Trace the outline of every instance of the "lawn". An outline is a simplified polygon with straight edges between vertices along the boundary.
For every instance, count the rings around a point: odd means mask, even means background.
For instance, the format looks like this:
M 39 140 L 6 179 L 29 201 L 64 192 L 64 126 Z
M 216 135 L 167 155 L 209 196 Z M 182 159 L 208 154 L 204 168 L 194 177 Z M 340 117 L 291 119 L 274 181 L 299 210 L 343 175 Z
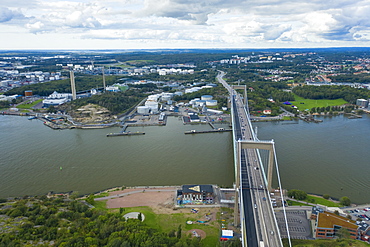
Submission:
M 153 60 L 128 60 L 130 61 L 126 61 L 124 62 L 130 64 L 134 64 L 138 65 L 141 64 L 152 63 L 156 61 Z
M 292 104 L 296 106 L 297 106 L 300 111 L 303 111 L 307 109 L 311 109 L 314 107 L 318 107 L 337 106 L 342 105 L 348 103 L 348 102 L 342 99 L 330 100 L 322 99 L 324 100 L 317 100 L 307 99 L 294 95 L 295 99 L 295 101 L 291 101 Z
M 291 200 L 287 200 L 289 206 L 309 206 L 305 203 L 302 203 Z
M 312 203 L 318 204 L 330 207 L 339 207 L 340 205 L 340 204 L 329 200 L 323 199 L 325 198 L 309 195 L 307 195 L 307 199 L 305 201 Z
M 107 202 L 107 200 L 103 200 L 105 201 L 94 201 L 93 206 L 98 209 L 105 210 L 107 210 L 106 204 Z
M 22 109 L 29 109 L 34 106 L 38 104 L 40 102 L 44 100 L 42 99 L 38 99 L 40 100 L 37 100 L 31 103 L 27 103 L 18 105 L 17 108 Z
M 132 207 L 130 208 L 124 208 L 123 215 L 130 212 L 141 212 L 145 217 L 144 223 L 145 223 L 149 226 L 162 231 L 168 233 L 172 230 L 177 230 L 179 225 L 182 225 L 183 234 L 188 231 L 192 229 L 198 229 L 202 230 L 206 233 L 207 237 L 202 240 L 203 244 L 210 247 L 218 246 L 218 241 L 220 233 L 220 227 L 218 221 L 213 221 L 207 225 L 205 224 L 197 224 L 187 225 L 185 221 L 195 221 L 199 219 L 201 215 L 190 213 L 190 208 L 188 213 L 176 213 L 176 211 L 172 214 L 155 214 L 150 207 Z M 217 217 L 214 214 L 213 217 Z

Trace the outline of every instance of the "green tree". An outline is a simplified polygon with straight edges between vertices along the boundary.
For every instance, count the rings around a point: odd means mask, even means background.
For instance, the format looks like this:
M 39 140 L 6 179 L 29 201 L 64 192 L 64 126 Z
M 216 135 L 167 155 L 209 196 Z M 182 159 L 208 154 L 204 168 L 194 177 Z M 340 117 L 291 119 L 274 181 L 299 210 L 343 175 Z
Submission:
M 176 232 L 175 229 L 172 229 L 168 234 L 169 237 L 175 237 L 176 235 L 175 236 Z
M 288 196 L 295 199 L 300 200 L 305 200 L 307 197 L 307 193 L 303 191 L 295 189 L 293 189 L 288 191 Z
M 330 195 L 326 194 L 325 195 L 324 193 L 323 198 L 327 200 L 330 198 Z
M 344 206 L 350 206 L 351 204 L 351 202 L 349 198 L 345 196 L 343 197 L 341 197 L 340 200 L 340 204 L 342 204 Z
M 178 227 L 177 234 L 176 234 L 178 239 L 180 239 L 182 235 L 182 227 L 180 224 Z
M 57 111 L 57 110 L 52 104 L 50 107 L 49 105 L 48 112 L 52 113 L 56 113 Z
M 337 235 L 339 239 L 349 239 L 350 237 L 350 232 L 345 228 L 343 227 L 341 228 L 337 231 L 335 235 Z
M 74 200 L 78 198 L 79 196 L 79 192 L 77 191 L 76 191 L 72 192 L 72 194 L 70 196 L 71 199 Z
M 91 194 L 86 198 L 86 202 L 92 205 L 94 204 L 94 196 L 95 195 Z

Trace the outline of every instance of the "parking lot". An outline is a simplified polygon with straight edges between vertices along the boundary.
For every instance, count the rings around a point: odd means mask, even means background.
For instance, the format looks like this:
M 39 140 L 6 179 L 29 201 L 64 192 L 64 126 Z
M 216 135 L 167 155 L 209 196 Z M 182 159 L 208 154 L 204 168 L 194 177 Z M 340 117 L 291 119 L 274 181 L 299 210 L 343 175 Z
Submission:
M 348 208 L 345 212 L 351 215 L 352 219 L 355 220 L 356 220 L 356 224 L 359 225 L 361 230 L 364 230 L 369 227 L 370 223 L 370 206 L 361 206 L 363 207 L 352 208 Z
M 312 239 L 312 234 L 310 226 L 310 221 L 307 216 L 307 212 L 304 210 L 289 210 L 286 212 L 287 216 L 287 221 L 288 221 L 290 237 L 293 239 Z M 287 232 L 286 228 L 284 215 L 282 211 L 276 211 L 275 213 L 280 232 L 282 238 L 287 238 Z

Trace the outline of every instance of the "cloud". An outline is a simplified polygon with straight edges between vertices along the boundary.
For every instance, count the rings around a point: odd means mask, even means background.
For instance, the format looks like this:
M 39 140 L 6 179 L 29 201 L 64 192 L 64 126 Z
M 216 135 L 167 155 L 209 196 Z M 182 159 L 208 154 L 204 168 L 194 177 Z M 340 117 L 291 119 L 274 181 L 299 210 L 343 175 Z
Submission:
M 5 22 L 7 22 L 13 19 L 18 18 L 22 18 L 24 17 L 22 13 L 18 11 L 14 11 L 4 7 L 0 7 L 0 23 Z
M 153 41 L 172 43 L 188 42 L 217 44 L 221 46 L 236 45 L 245 46 L 258 43 L 273 43 L 287 44 L 298 43 L 346 42 L 367 41 L 370 36 L 370 19 L 368 15 L 370 11 L 370 0 L 361 0 L 357 1 L 349 0 L 324 1 L 320 0 L 227 0 L 163 0 L 159 1 L 147 0 L 61 0 L 26 0 L 2 0 L 0 4 L 0 24 L 10 26 L 21 29 L 26 28 L 30 33 L 43 34 L 49 33 L 59 35 L 73 34 L 76 39 L 132 41 L 148 42 Z
M 291 26 L 287 25 L 268 25 L 267 29 L 264 34 L 264 39 L 267 40 L 275 40 L 277 39 L 286 32 L 291 30 Z

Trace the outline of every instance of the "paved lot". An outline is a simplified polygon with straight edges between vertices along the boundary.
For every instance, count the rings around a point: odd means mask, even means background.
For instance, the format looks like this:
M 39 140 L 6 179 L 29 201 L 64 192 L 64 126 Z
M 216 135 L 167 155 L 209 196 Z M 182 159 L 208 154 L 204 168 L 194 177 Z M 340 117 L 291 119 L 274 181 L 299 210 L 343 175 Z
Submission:
M 290 211 L 290 210 L 286 212 L 287 214 L 287 218 L 289 229 L 289 231 L 291 239 L 312 239 L 312 234 L 310 228 L 310 222 L 308 218 L 307 220 L 307 215 L 306 211 L 302 210 L 298 210 Z M 276 214 L 277 221 L 280 232 L 282 238 L 287 238 L 287 234 L 286 225 L 285 223 L 283 211 L 277 211 Z

